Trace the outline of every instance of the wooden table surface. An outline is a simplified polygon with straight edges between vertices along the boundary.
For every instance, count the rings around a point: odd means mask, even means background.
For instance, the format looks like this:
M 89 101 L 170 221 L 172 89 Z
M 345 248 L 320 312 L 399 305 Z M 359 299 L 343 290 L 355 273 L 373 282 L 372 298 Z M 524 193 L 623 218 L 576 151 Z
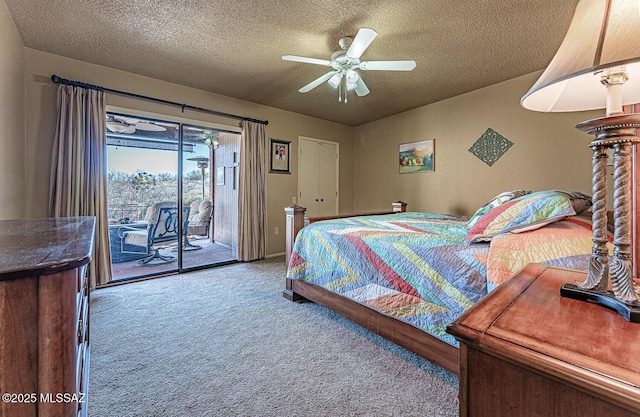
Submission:
M 560 297 L 561 284 L 585 281 L 586 272 L 535 264 L 531 264 L 495 290 L 455 321 L 448 329 L 465 347 L 498 357 L 507 362 L 525 367 L 546 377 L 636 412 L 640 411 L 640 323 L 630 323 L 614 311 L 591 303 Z
M 77 267 L 89 263 L 92 254 L 95 217 L 72 217 L 8 220 L 0 220 L 0 281 L 19 278 L 36 274 L 48 274 Z

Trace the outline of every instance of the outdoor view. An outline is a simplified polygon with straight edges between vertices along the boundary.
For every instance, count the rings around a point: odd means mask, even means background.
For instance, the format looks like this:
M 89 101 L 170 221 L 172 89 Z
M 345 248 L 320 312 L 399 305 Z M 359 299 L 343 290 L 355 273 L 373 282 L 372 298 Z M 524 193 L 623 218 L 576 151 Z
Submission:
M 234 246 L 214 236 L 214 189 L 210 174 L 215 167 L 215 157 L 219 144 L 217 131 L 209 128 L 107 113 L 107 156 L 108 178 L 107 186 L 109 229 L 113 280 L 144 277 L 234 261 L 236 257 Z M 215 229 L 217 235 L 225 228 Z M 218 211 L 221 216 L 229 209 Z M 180 183 L 183 190 L 179 194 Z M 180 160 L 182 175 L 180 179 Z
M 178 200 L 177 152 L 166 150 L 140 149 L 125 147 L 108 146 L 108 188 L 109 216 L 110 220 L 121 220 L 126 219 L 133 221 L 143 220 L 148 206 L 157 202 Z M 208 187 L 205 187 L 205 194 L 203 199 L 203 183 L 202 170 L 198 168 L 196 161 L 185 161 L 183 168 L 185 173 L 183 177 L 183 205 L 190 205 L 192 201 L 210 198 Z M 199 145 L 195 147 L 202 154 L 208 153 L 206 145 Z M 204 183 L 209 184 L 209 170 L 205 170 Z M 201 150 L 197 148 L 206 148 Z

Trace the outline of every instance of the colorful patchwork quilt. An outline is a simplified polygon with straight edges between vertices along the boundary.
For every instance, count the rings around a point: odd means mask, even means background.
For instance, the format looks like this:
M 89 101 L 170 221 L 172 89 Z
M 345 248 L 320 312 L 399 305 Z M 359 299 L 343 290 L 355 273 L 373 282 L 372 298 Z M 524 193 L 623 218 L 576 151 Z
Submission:
M 508 279 L 514 273 L 530 263 L 539 263 L 581 270 L 587 270 L 593 245 L 592 236 L 592 222 L 589 211 L 585 216 L 569 216 L 559 221 L 529 232 L 516 234 L 505 234 L 494 237 L 490 245 L 490 249 L 487 261 L 487 285 L 489 292 Z M 609 253 L 613 252 L 613 235 L 609 233 Z
M 550 242 L 546 248 L 538 247 L 552 252 L 545 257 L 532 259 L 525 257 L 533 243 L 519 244 L 524 235 L 543 231 L 550 226 L 530 232 L 508 235 L 509 241 L 503 241 L 499 251 L 491 251 L 492 242 L 466 243 L 468 229 L 468 217 L 411 212 L 385 215 L 353 217 L 317 222 L 304 227 L 296 238 L 287 274 L 288 278 L 301 280 L 317 285 L 417 327 L 455 346 L 458 342 L 445 331 L 447 326 L 487 293 L 487 275 L 498 282 L 530 262 L 547 261 L 556 265 L 573 267 L 587 265 L 589 256 L 584 254 L 584 242 L 554 256 L 557 246 Z M 573 224 L 567 228 L 577 227 L 573 236 L 591 243 L 590 224 Z M 559 230 L 549 237 L 555 241 L 564 231 Z M 582 235 L 576 231 L 581 228 L 590 230 Z M 496 273 L 488 272 L 488 267 L 499 269 Z M 496 236 L 494 242 L 499 241 L 503 236 Z

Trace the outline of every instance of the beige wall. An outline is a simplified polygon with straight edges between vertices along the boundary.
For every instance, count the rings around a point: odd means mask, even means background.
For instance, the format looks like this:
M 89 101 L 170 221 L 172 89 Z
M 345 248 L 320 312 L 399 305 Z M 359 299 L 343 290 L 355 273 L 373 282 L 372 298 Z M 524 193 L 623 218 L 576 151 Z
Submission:
M 9 219 L 20 218 L 24 217 L 25 201 L 24 197 L 25 177 L 25 104 L 24 91 L 25 87 L 24 70 L 24 46 L 6 6 L 5 2 L 0 0 L 0 149 L 0 194 L 2 201 L 0 205 L 0 219 Z
M 387 209 L 392 201 L 402 200 L 408 203 L 408 210 L 469 215 L 500 191 L 514 189 L 526 189 L 537 190 L 555 188 L 575 190 L 591 194 L 591 152 L 587 145 L 593 138 L 573 127 L 579 122 L 601 116 L 600 112 L 566 113 L 541 113 L 524 110 L 519 103 L 520 99 L 536 81 L 539 73 L 531 74 L 361 126 L 355 128 L 354 145 L 354 209 L 358 211 Z M 398 144 L 434 138 L 436 142 L 435 172 L 406 174 L 398 174 Z M 491 168 L 467 150 L 490 127 L 515 144 Z
M 267 250 L 268 255 L 283 253 L 285 249 L 285 233 L 284 207 L 290 205 L 297 190 L 297 143 L 299 135 L 336 141 L 341 144 L 340 188 L 340 212 L 349 212 L 353 211 L 352 165 L 352 140 L 353 128 L 309 117 L 166 82 L 31 49 L 25 47 L 26 79 L 26 203 L 27 217 L 47 216 L 51 153 L 55 130 L 57 86 L 50 81 L 51 74 L 64 78 L 187 104 L 269 121 L 265 137 L 291 141 L 291 175 L 267 174 L 268 245 Z M 108 93 L 107 101 L 109 105 L 191 119 L 238 126 L 238 120 L 220 118 L 204 113 L 185 111 L 184 115 L 179 108 L 172 107 Z M 274 228 L 279 226 L 280 234 L 275 236 Z
M 577 122 L 600 116 L 599 112 L 564 114 L 546 114 L 527 111 L 520 107 L 519 99 L 535 81 L 539 74 L 532 74 L 354 128 L 170 83 L 83 62 L 23 47 L 4 3 L 0 1 L 0 48 L 3 55 L 0 65 L 5 75 L 0 82 L 0 141 L 0 194 L 3 198 L 0 218 L 47 216 L 51 154 L 55 125 L 56 86 L 49 80 L 52 74 L 84 82 L 269 121 L 266 137 L 291 141 L 291 175 L 267 174 L 268 216 L 268 255 L 283 253 L 285 244 L 283 208 L 289 205 L 297 190 L 297 145 L 299 136 L 340 142 L 340 213 L 388 209 L 391 201 L 402 200 L 409 202 L 409 210 L 469 214 L 499 191 L 520 188 L 534 189 L 555 188 L 573 189 L 590 193 L 590 152 L 587 145 L 591 138 L 573 128 Z M 436 172 L 399 175 L 397 162 L 398 144 L 432 138 L 436 138 Z M 182 114 L 179 108 L 108 94 L 108 105 L 208 122 L 237 125 L 237 121 L 189 111 Z M 487 166 L 467 150 L 489 126 L 513 142 L 514 146 L 492 167 Z M 274 227 L 280 228 L 280 235 L 274 235 Z

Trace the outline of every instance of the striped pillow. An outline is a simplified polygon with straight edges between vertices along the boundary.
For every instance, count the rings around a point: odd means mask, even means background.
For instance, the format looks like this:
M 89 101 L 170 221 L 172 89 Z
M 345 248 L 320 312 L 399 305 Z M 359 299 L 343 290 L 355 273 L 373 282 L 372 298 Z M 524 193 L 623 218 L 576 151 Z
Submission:
M 541 191 L 511 200 L 491 209 L 478 220 L 475 224 L 471 226 L 467 235 L 467 243 L 490 241 L 494 236 L 505 233 L 518 233 L 539 228 L 547 224 L 558 221 L 567 216 L 576 214 L 571 204 L 571 200 L 565 193 L 554 191 Z
M 506 191 L 501 193 L 496 196 L 491 200 L 476 211 L 470 218 L 468 222 L 468 227 L 471 228 L 483 215 L 487 213 L 492 209 L 506 202 L 511 200 L 531 193 L 531 191 L 523 190 L 515 190 L 511 191 Z

